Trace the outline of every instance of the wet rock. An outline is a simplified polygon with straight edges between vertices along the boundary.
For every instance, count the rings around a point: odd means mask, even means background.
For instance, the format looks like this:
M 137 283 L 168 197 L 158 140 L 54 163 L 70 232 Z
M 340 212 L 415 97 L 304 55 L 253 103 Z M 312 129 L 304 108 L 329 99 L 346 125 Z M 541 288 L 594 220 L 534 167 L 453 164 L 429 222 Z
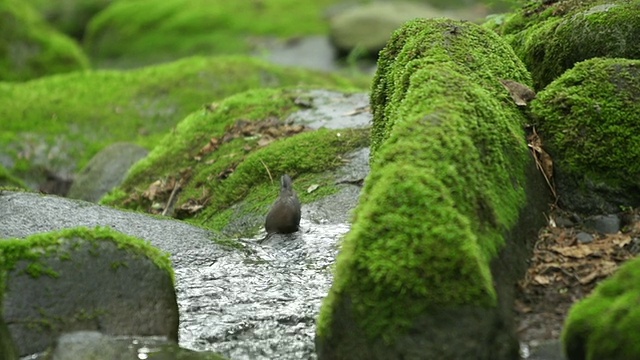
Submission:
M 585 244 L 591 243 L 594 239 L 594 236 L 588 233 L 584 232 L 579 232 L 576 236 L 577 239 L 580 243 Z
M 175 359 L 190 360 L 221 360 L 225 358 L 210 352 L 197 352 L 181 348 L 176 343 L 157 337 L 139 337 L 125 336 L 115 337 L 92 331 L 79 331 L 63 334 L 58 338 L 47 359 L 51 360 L 88 359 L 99 360 L 126 360 L 151 358 L 161 360 L 171 360 Z
M 593 216 L 586 218 L 584 222 L 584 226 L 604 234 L 614 234 L 620 231 L 621 225 L 620 218 L 616 215 L 613 214 L 609 215 L 599 215 Z
M 569 217 L 561 215 L 554 217 L 554 219 L 555 223 L 557 227 L 566 228 L 573 227 L 575 224 Z
M 101 197 L 121 183 L 124 179 L 131 166 L 148 154 L 147 150 L 135 144 L 127 143 L 116 143 L 107 147 L 94 156 L 81 172 L 76 176 L 74 181 L 69 190 L 68 197 L 94 202 L 99 201 Z
M 123 235 L 107 228 L 75 228 L 56 232 L 39 234 L 23 239 L 0 239 L 0 252 L 6 255 L 0 265 L 6 279 L 2 307 L 2 313 L 21 356 L 43 351 L 63 332 L 77 330 L 98 330 L 117 335 L 163 336 L 177 342 L 178 326 L 178 311 L 173 282 L 173 275 L 168 257 L 141 240 Z

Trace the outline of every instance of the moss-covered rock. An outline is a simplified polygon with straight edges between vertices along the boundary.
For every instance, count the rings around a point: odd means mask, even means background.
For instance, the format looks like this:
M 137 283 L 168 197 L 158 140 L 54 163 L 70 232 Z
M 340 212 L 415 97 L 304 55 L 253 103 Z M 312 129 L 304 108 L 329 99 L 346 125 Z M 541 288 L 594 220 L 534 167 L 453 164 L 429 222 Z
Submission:
M 638 306 L 640 299 L 640 259 L 634 259 L 621 266 L 613 276 L 599 284 L 591 295 L 574 305 L 571 309 L 565 322 L 562 337 L 565 354 L 568 360 L 589 360 L 604 359 L 619 360 L 640 358 L 640 345 L 637 332 L 640 325 L 640 310 Z
M 0 158 L 8 158 L 14 163 L 6 165 L 13 174 L 27 181 L 35 189 L 42 177 L 40 167 L 64 173 L 74 173 L 83 166 L 100 150 L 113 142 L 128 141 L 149 148 L 154 144 L 183 117 L 206 104 L 234 93 L 253 88 L 265 88 L 292 85 L 314 85 L 326 88 L 354 89 L 354 82 L 340 76 L 300 69 L 290 69 L 274 66 L 261 61 L 239 57 L 204 58 L 194 57 L 167 64 L 130 71 L 94 71 L 56 76 L 23 83 L 0 83 L 0 118 L 5 119 L 0 137 Z
M 543 90 L 532 103 L 531 112 L 535 115 L 537 128 L 543 139 L 543 144 L 554 160 L 555 181 L 562 205 L 569 209 L 589 214 L 618 212 L 621 206 L 640 207 L 640 60 L 596 58 L 579 63 Z
M 318 323 L 316 343 L 320 359 L 350 358 L 359 359 L 443 358 L 450 359 L 512 359 L 518 356 L 518 344 L 510 324 L 511 310 L 509 296 L 515 276 L 522 273 L 525 256 L 519 255 L 520 264 L 493 274 L 491 264 L 501 258 L 503 249 L 525 247 L 523 237 L 513 237 L 505 244 L 506 233 L 514 229 L 527 202 L 525 188 L 537 179 L 527 177 L 526 172 L 534 167 L 525 142 L 523 127 L 525 119 L 498 80 L 506 78 L 529 84 L 530 78 L 524 66 L 504 41 L 490 31 L 469 23 L 446 20 L 419 19 L 408 23 L 396 32 L 381 55 L 371 97 L 374 121 L 372 168 L 355 215 L 353 227 L 345 239 L 337 261 L 334 285 L 323 305 Z M 528 224 L 529 237 L 544 219 L 538 214 L 538 220 Z M 531 197 L 546 197 L 539 192 Z
M 326 33 L 327 25 L 323 19 L 322 9 L 327 6 L 339 2 L 335 0 L 321 0 L 310 2 L 302 2 L 294 0 L 265 0 L 257 2 L 244 1 L 190 0 L 165 0 L 160 2 L 153 0 L 143 0 L 133 1 L 116 1 L 92 20 L 88 26 L 85 47 L 88 53 L 99 62 L 119 61 L 123 57 L 127 63 L 148 63 L 198 54 L 219 54 L 246 53 L 251 47 L 250 36 L 269 36 L 290 37 L 304 35 Z
M 640 18 L 638 14 L 639 0 L 590 0 L 586 1 L 571 0 L 567 1 L 547 2 L 531 1 L 514 14 L 506 18 L 502 25 L 497 27 L 497 31 L 505 37 L 516 53 L 524 62 L 532 73 L 535 88 L 540 90 L 576 63 L 593 57 L 618 57 L 635 59 L 640 58 L 640 44 L 637 40 L 640 36 Z
M 0 0 L 0 81 L 20 81 L 39 77 L 47 75 L 87 69 L 89 66 L 89 62 L 80 47 L 73 40 L 53 29 L 29 4 L 19 0 Z
M 49 233 L 34 235 L 24 239 L 0 239 L 0 296 L 3 300 L 1 311 L 21 356 L 43 351 L 54 342 L 59 334 L 74 330 L 97 330 L 116 335 L 164 336 L 177 342 L 178 314 L 172 267 L 168 256 L 142 240 L 121 234 L 109 228 L 72 228 Z
M 205 227 L 220 230 L 226 226 L 232 213 L 230 206 L 244 199 L 250 199 L 250 205 L 246 210 L 262 215 L 266 214 L 267 206 L 275 199 L 270 177 L 277 179 L 285 172 L 295 178 L 296 186 L 300 188 L 316 183 L 324 185 L 321 189 L 310 194 L 300 192 L 301 202 L 307 202 L 335 191 L 331 179 L 317 177 L 325 171 L 343 165 L 341 155 L 368 145 L 368 129 L 350 130 L 331 130 L 323 129 L 305 132 L 271 142 L 265 147 L 261 140 L 269 133 L 278 133 L 277 126 L 291 113 L 299 108 L 299 99 L 306 96 L 304 90 L 290 88 L 254 90 L 232 96 L 208 109 L 203 109 L 188 116 L 154 148 L 152 152 L 132 168 L 122 186 L 103 199 L 102 203 L 153 213 L 161 212 L 166 208 L 172 189 L 178 186 L 181 193 L 174 205 L 176 210 L 175 216 L 187 219 Z M 266 121 L 271 123 L 265 133 L 249 133 L 233 139 L 232 130 L 246 126 L 250 131 L 252 124 Z

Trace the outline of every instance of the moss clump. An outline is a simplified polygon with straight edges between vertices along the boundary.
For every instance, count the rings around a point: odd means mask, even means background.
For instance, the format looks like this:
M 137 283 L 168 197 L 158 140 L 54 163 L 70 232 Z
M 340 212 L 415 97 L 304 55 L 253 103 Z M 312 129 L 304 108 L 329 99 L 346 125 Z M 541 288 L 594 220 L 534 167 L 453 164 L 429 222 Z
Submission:
M 597 58 L 578 63 L 574 68 L 568 71 L 542 91 L 532 103 L 531 111 L 536 116 L 537 128 L 544 138 L 545 147 L 553 157 L 556 169 L 576 179 L 580 183 L 592 183 L 621 189 L 635 193 L 640 184 L 640 105 L 638 101 L 640 97 L 640 61 L 623 59 L 605 59 Z
M 328 26 L 321 13 L 325 7 L 340 2 L 335 0 L 321 0 L 310 2 L 302 2 L 294 0 L 264 0 L 259 2 L 202 0 L 165 0 L 160 2 L 153 0 L 139 0 L 137 1 L 116 1 L 92 20 L 88 26 L 85 47 L 90 55 L 99 60 L 126 58 L 126 61 L 141 63 L 177 58 L 197 54 L 217 54 L 248 53 L 251 49 L 250 36 L 271 36 L 288 37 L 326 33 Z
M 0 295 L 4 292 L 7 272 L 13 269 L 19 261 L 30 261 L 26 269 L 28 274 L 35 277 L 44 275 L 51 276 L 58 276 L 53 270 L 44 266 L 40 259 L 44 256 L 58 256 L 64 259 L 68 258 L 69 249 L 63 247 L 68 244 L 74 246 L 71 240 L 76 239 L 93 242 L 102 241 L 110 241 L 114 243 L 121 249 L 127 250 L 148 258 L 160 268 L 168 272 L 174 281 L 174 275 L 169 255 L 152 246 L 146 241 L 119 233 L 107 227 L 98 227 L 91 229 L 82 227 L 32 235 L 24 239 L 0 239 Z
M 82 39 L 87 25 L 90 19 L 110 4 L 114 0 L 67 0 L 62 4 L 48 0 L 24 0 L 30 4 L 53 26 L 60 31 L 77 39 Z
M 286 172 L 295 177 L 303 176 L 296 180 L 296 187 L 308 185 L 319 178 L 309 176 L 344 164 L 340 155 L 368 144 L 368 130 L 328 130 L 324 129 L 302 133 L 288 138 L 278 140 L 262 148 L 258 146 L 259 137 L 243 137 L 221 144 L 216 150 L 201 156 L 200 152 L 212 138 L 222 139 L 232 125 L 239 121 L 252 122 L 275 118 L 284 119 L 299 107 L 294 102 L 305 91 L 298 89 L 263 89 L 250 91 L 233 96 L 216 105 L 214 110 L 203 109 L 190 115 L 181 122 L 172 133 L 168 134 L 148 156 L 133 167 L 121 187 L 103 199 L 102 203 L 144 211 L 151 211 L 154 205 L 144 193 L 156 180 L 185 179 L 176 208 L 180 208 L 183 204 L 201 204 L 206 207 L 194 214 L 183 215 L 199 225 L 220 230 L 228 223 L 230 215 L 225 209 L 248 196 L 252 205 L 246 210 L 258 213 L 264 212 L 267 204 L 273 200 L 273 188 L 269 181 L 268 169 L 277 182 L 280 175 Z M 301 201 L 311 201 L 333 186 L 328 186 L 312 194 L 301 193 Z
M 565 353 L 568 360 L 625 359 L 633 359 L 640 358 L 640 345 L 637 332 L 640 324 L 640 310 L 637 305 L 640 300 L 640 259 L 635 259 L 627 262 L 610 278 L 600 283 L 592 294 L 572 307 L 566 319 L 562 335 L 562 340 Z
M 0 4 L 0 62 L 0 81 L 21 81 L 52 74 L 81 70 L 89 68 L 89 62 L 79 46 L 71 39 L 53 29 L 37 12 L 26 3 L 20 0 L 3 0 Z
M 525 84 L 531 84 L 531 77 L 508 45 L 492 32 L 482 28 L 460 24 L 451 24 L 445 21 L 431 23 L 426 19 L 407 23 L 395 33 L 380 55 L 377 72 L 372 86 L 371 104 L 374 115 L 374 125 L 372 133 L 372 158 L 377 149 L 385 140 L 398 117 L 393 116 L 400 101 L 408 92 L 412 71 L 421 67 L 427 60 L 432 63 L 445 62 L 456 71 L 468 75 L 476 84 L 491 90 L 502 100 L 509 101 L 508 95 L 498 79 L 509 79 Z M 453 90 L 451 95 L 455 96 Z
M 0 164 L 0 187 L 27 189 L 26 184 L 22 181 L 14 176 L 10 174 L 6 168 Z
M 254 88 L 264 88 L 293 85 L 314 85 L 325 88 L 355 89 L 353 82 L 340 76 L 299 69 L 287 69 L 256 60 L 237 57 L 206 58 L 194 57 L 170 63 L 127 72 L 117 71 L 95 71 L 56 76 L 20 84 L 0 84 L 0 118 L 5 119 L 0 137 L 0 146 L 15 163 L 12 173 L 22 179 L 35 172 L 34 168 L 46 165 L 71 172 L 83 167 L 97 152 L 109 144 L 119 141 L 133 142 L 148 148 L 153 145 L 182 118 L 206 104 L 232 94 Z M 62 163 L 52 164 L 51 157 Z
M 497 301 L 489 265 L 504 244 L 503 233 L 514 225 L 524 204 L 525 167 L 530 161 L 522 130 L 523 118 L 499 82 L 500 77 L 528 81 L 524 67 L 502 40 L 476 25 L 446 20 L 420 20 L 411 21 L 395 33 L 381 56 L 372 95 L 376 150 L 351 231 L 345 238 L 337 263 L 335 282 L 323 305 L 318 323 L 318 336 L 325 339 L 331 334 L 332 312 L 346 301 L 352 305 L 353 318 L 370 339 L 384 338 L 389 344 L 410 327 L 418 317 L 438 309 L 462 306 L 494 307 Z
M 640 58 L 640 45 L 636 39 L 640 38 L 640 19 L 637 15 L 637 9 L 640 4 L 639 0 L 625 0 L 613 2 L 602 0 L 571 0 L 559 2 L 546 2 L 532 1 L 526 5 L 513 16 L 509 17 L 498 30 L 507 40 L 532 73 L 535 89 L 541 89 L 578 62 L 595 57 L 605 57 Z

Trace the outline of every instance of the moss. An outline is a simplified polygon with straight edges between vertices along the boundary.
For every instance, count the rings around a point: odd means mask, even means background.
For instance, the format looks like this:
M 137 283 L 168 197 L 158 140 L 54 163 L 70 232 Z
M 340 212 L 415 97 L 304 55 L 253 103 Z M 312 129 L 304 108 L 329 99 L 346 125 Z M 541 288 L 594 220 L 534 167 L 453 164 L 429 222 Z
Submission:
M 462 306 L 496 307 L 496 299 L 489 264 L 504 245 L 503 234 L 514 225 L 524 204 L 525 167 L 530 161 L 522 127 L 524 119 L 499 83 L 500 78 L 516 79 L 526 83 L 529 79 L 523 66 L 508 47 L 496 36 L 481 36 L 486 31 L 472 24 L 442 20 L 414 20 L 396 32 L 381 56 L 372 95 L 376 150 L 351 231 L 347 235 L 337 261 L 334 285 L 324 302 L 318 322 L 318 337 L 330 336 L 333 310 L 346 298 L 352 304 L 353 319 L 371 340 L 381 338 L 390 343 L 410 327 L 419 316 L 443 308 Z
M 7 188 L 12 188 L 27 189 L 26 184 L 21 180 L 9 173 L 7 169 L 0 164 L 0 188 L 6 187 Z
M 72 239 L 80 239 L 91 242 L 104 241 L 112 241 L 121 249 L 135 253 L 150 259 L 159 268 L 164 270 L 171 275 L 173 281 L 175 281 L 171 262 L 167 254 L 152 246 L 146 241 L 119 233 L 107 227 L 98 227 L 91 229 L 83 227 L 79 227 L 46 233 L 36 234 L 23 239 L 3 239 L 0 243 L 0 294 L 4 291 L 7 272 L 15 268 L 16 264 L 21 261 L 29 261 L 26 273 L 34 277 L 38 277 L 44 275 L 58 277 L 57 273 L 44 265 L 41 261 L 42 257 L 55 256 L 65 257 L 69 249 L 64 249 L 65 244 L 73 247 L 79 245 Z
M 530 110 L 536 116 L 537 128 L 544 137 L 545 146 L 554 158 L 554 162 L 566 172 L 580 178 L 586 178 L 595 183 L 605 183 L 615 186 L 640 185 L 640 118 L 640 105 L 638 101 L 640 97 L 640 61 L 623 59 L 604 59 L 598 58 L 579 63 L 539 93 Z
M 640 346 L 637 333 L 640 322 L 640 311 L 637 306 L 640 299 L 640 259 L 634 259 L 626 263 L 610 278 L 600 283 L 592 294 L 572 307 L 566 319 L 562 335 L 562 339 L 565 352 L 569 360 L 580 359 L 594 360 L 599 359 L 632 359 L 640 357 Z
M 181 0 L 167 0 L 160 2 L 153 0 L 140 0 L 136 1 L 117 1 L 91 20 L 88 26 L 85 48 L 95 59 L 112 59 L 125 58 L 129 61 L 146 62 L 177 58 L 195 54 L 215 54 L 248 53 L 251 48 L 250 36 L 271 36 L 288 37 L 326 33 L 328 26 L 322 15 L 322 10 L 327 6 L 340 2 L 335 0 L 322 0 L 310 2 L 303 2 L 292 0 L 265 0 L 258 2 L 237 1 L 194 0 L 186 2 Z
M 637 9 L 640 4 L 639 0 L 625 0 L 613 2 L 603 0 L 571 1 L 544 3 L 533 1 L 507 20 L 499 31 L 503 34 L 518 55 L 524 62 L 532 73 L 535 88 L 540 90 L 576 63 L 593 57 L 611 57 L 636 58 L 640 57 L 640 46 L 636 40 L 640 35 L 640 19 L 637 15 Z
M 112 2 L 112 0 L 65 0 L 62 4 L 58 2 L 52 2 L 48 0 L 25 0 L 33 7 L 53 26 L 60 31 L 71 36 L 76 39 L 82 39 L 84 34 L 85 28 L 91 18 Z
M 217 105 L 213 111 L 205 109 L 191 114 L 180 123 L 172 133 L 168 134 L 148 156 L 133 167 L 121 187 L 105 197 L 102 203 L 142 211 L 151 211 L 154 205 L 144 194 L 151 184 L 158 180 L 186 178 L 176 208 L 186 203 L 195 202 L 207 206 L 195 216 L 186 215 L 190 221 L 208 228 L 219 230 L 225 227 L 232 215 L 225 209 L 250 195 L 250 205 L 246 211 L 263 212 L 273 199 L 273 190 L 269 182 L 269 172 L 277 180 L 281 174 L 286 172 L 295 178 L 303 175 L 296 186 L 303 186 L 308 183 L 303 174 L 319 173 L 343 165 L 340 155 L 368 144 L 368 130 L 320 130 L 305 132 L 292 137 L 278 140 L 261 149 L 258 145 L 259 137 L 243 137 L 220 145 L 218 149 L 208 154 L 199 156 L 200 150 L 208 144 L 211 138 L 222 138 L 228 129 L 239 120 L 248 121 L 257 121 L 276 118 L 283 119 L 298 108 L 294 101 L 303 91 L 299 89 L 262 89 L 243 93 L 230 97 Z M 327 187 L 314 194 L 301 194 L 301 201 L 311 201 L 324 194 L 331 187 Z M 231 174 L 223 176 L 218 174 L 226 174 L 231 168 Z
M 211 58 L 195 57 L 167 64 L 127 72 L 117 71 L 96 71 L 56 76 L 20 84 L 0 84 L 0 118 L 7 119 L 0 134 L 0 145 L 16 163 L 11 172 L 22 178 L 38 170 L 37 166 L 57 164 L 53 161 L 68 162 L 67 171 L 71 172 L 83 167 L 96 153 L 109 144 L 119 141 L 133 142 L 148 148 L 152 146 L 183 117 L 206 104 L 229 95 L 252 88 L 266 88 L 293 85 L 314 85 L 325 88 L 357 89 L 353 82 L 340 76 L 299 69 L 286 69 L 248 58 L 229 57 Z
M 20 81 L 52 74 L 88 69 L 89 62 L 79 46 L 72 40 L 49 26 L 39 14 L 25 2 L 18 0 L 3 0 L 0 5 L 0 54 L 4 54 L 0 58 L 0 80 L 7 81 Z
M 412 69 L 422 66 L 427 56 L 432 63 L 443 61 L 454 61 L 450 65 L 457 71 L 471 76 L 475 83 L 492 90 L 502 100 L 509 101 L 509 96 L 498 80 L 507 79 L 530 85 L 531 77 L 522 64 L 513 54 L 512 50 L 496 34 L 481 27 L 467 26 L 462 23 L 455 25 L 445 21 L 431 23 L 428 19 L 411 21 L 396 31 L 385 48 L 381 51 L 378 67 L 371 90 L 371 104 L 374 115 L 374 124 L 372 132 L 372 158 L 377 149 L 385 140 L 394 124 L 393 114 L 397 105 L 407 92 Z

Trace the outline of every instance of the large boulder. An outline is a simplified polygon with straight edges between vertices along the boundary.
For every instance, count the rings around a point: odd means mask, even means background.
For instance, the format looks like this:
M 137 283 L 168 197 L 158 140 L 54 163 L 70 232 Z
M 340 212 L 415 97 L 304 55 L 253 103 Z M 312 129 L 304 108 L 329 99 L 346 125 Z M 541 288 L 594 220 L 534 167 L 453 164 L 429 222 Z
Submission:
M 594 0 L 572 0 L 570 1 L 530 1 L 512 15 L 506 17 L 500 25 L 494 27 L 510 44 L 532 73 L 535 89 L 540 90 L 578 62 L 596 57 L 640 59 L 640 44 L 637 40 L 640 36 L 640 19 L 638 7 L 640 0 L 614 0 L 610 1 Z
M 616 213 L 623 207 L 640 207 L 640 102 L 640 60 L 594 58 L 577 64 L 540 92 L 532 103 L 531 110 L 536 119 L 535 123 L 546 150 L 554 160 L 554 178 L 560 203 L 564 208 L 586 214 Z
M 529 85 L 531 78 L 524 66 L 505 42 L 495 34 L 471 23 L 443 20 L 418 19 L 410 22 L 396 32 L 381 54 L 371 96 L 374 119 L 371 172 L 366 182 L 351 231 L 346 236 L 337 260 L 335 280 L 318 319 L 316 343 L 319 359 L 395 359 L 418 358 L 449 359 L 513 359 L 518 357 L 518 344 L 512 318 L 512 291 L 516 279 L 523 274 L 532 242 L 543 219 L 548 193 L 528 151 L 523 126 L 527 122 L 499 80 L 506 78 Z
M 93 229 L 75 228 L 34 235 L 23 239 L 0 239 L 0 270 L 2 274 L 2 313 L 21 356 L 43 351 L 54 342 L 61 333 L 79 330 L 93 330 L 115 335 L 162 336 L 177 342 L 178 330 L 178 311 L 173 282 L 173 273 L 168 256 L 143 241 L 103 227 Z
M 361 96 L 335 92 L 330 100 L 333 106 L 322 106 L 327 96 L 325 91 L 294 88 L 252 90 L 231 96 L 203 111 L 197 111 L 188 116 L 151 151 L 148 156 L 134 165 L 121 185 L 102 199 L 103 204 L 156 214 L 164 214 L 191 221 L 207 228 L 223 231 L 232 219 L 244 218 L 243 232 L 253 233 L 264 224 L 264 217 L 275 197 L 269 196 L 273 187 L 269 177 L 277 178 L 286 172 L 295 179 L 296 186 L 303 189 L 315 184 L 322 184 L 319 190 L 299 193 L 302 203 L 315 200 L 337 191 L 333 177 L 325 172 L 343 165 L 343 155 L 367 146 L 369 142 L 369 129 L 348 127 L 368 125 L 369 117 L 359 117 L 349 113 L 362 103 Z M 239 208 L 236 204 L 248 197 L 252 198 L 247 207 Z M 321 117 L 323 121 L 313 120 Z
M 590 295 L 573 306 L 566 318 L 562 335 L 564 350 L 568 360 L 587 360 L 604 359 L 619 360 L 640 358 L 640 345 L 637 332 L 640 325 L 640 312 L 637 305 L 640 300 L 640 259 L 634 259 L 621 266 L 613 276 L 599 284 Z
M 1 0 L 0 5 L 0 54 L 0 81 L 19 81 L 31 79 L 47 75 L 87 69 L 89 65 L 89 61 L 77 43 L 65 35 L 55 30 L 26 2 L 19 0 Z

